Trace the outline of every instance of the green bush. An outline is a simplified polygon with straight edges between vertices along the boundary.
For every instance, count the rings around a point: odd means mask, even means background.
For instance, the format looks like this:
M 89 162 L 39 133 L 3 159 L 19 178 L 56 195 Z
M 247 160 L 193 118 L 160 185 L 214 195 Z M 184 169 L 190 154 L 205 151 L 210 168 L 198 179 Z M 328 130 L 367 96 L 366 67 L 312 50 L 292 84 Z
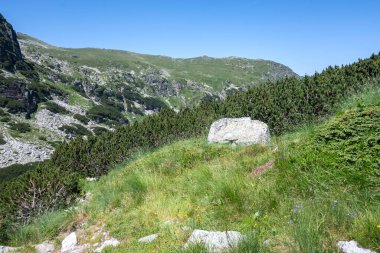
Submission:
M 25 101 L 15 100 L 9 100 L 7 104 L 4 106 L 9 109 L 7 110 L 11 113 L 16 113 L 25 112 L 26 110 L 26 106 L 24 102 Z
M 39 136 L 38 139 L 43 141 L 47 141 L 47 137 L 45 136 Z
M 76 124 L 74 123 L 70 125 L 65 125 L 58 128 L 60 130 L 66 133 L 67 134 L 71 135 L 75 137 L 76 136 L 92 136 L 91 130 L 90 132 L 87 128 L 86 128 L 79 124 Z
M 89 120 L 86 116 L 79 114 L 74 114 L 74 115 L 73 117 L 79 121 L 86 125 L 89 123 L 90 119 Z
M 5 142 L 3 134 L 0 134 L 0 145 L 2 145 L 6 144 L 6 140 Z M 0 176 L 0 178 L 1 178 L 1 177 Z
M 29 132 L 31 131 L 30 124 L 21 122 L 15 122 L 10 124 L 10 129 L 16 131 L 20 133 L 24 133 Z
M 348 190 L 353 194 L 359 195 L 361 193 L 367 195 L 372 192 L 371 198 L 376 199 L 380 202 L 380 196 L 377 192 L 379 184 L 380 148 L 380 106 L 371 106 L 361 109 L 348 111 L 324 124 L 315 131 L 309 141 L 290 145 L 288 151 L 291 156 L 286 159 L 280 159 L 278 164 L 279 172 L 278 184 L 284 190 L 290 191 L 294 193 L 312 197 L 316 195 L 333 191 L 338 191 L 344 187 L 346 194 Z
M 0 107 L 0 116 L 8 116 L 9 114 L 2 109 Z
M 29 132 L 31 131 L 30 124 L 21 122 L 14 122 L 16 123 L 11 123 L 10 125 L 10 129 L 16 131 L 20 133 L 24 133 Z
M 0 117 L 0 121 L 3 122 L 10 122 L 11 118 L 8 116 L 2 116 L 4 117 Z
M 337 104 L 345 98 L 368 87 L 378 87 L 380 83 L 380 55 L 374 55 L 370 58 L 344 67 L 330 67 L 321 73 L 301 78 L 289 78 L 256 86 L 244 93 L 238 93 L 222 101 L 204 101 L 197 107 L 184 109 L 178 113 L 164 108 L 157 114 L 147 117 L 130 125 L 118 129 L 114 132 L 106 133 L 96 138 L 74 141 L 69 144 L 64 144 L 57 148 L 52 157 L 53 164 L 65 170 L 72 171 L 80 171 L 98 176 L 107 172 L 110 167 L 128 158 L 138 148 L 155 148 L 178 140 L 207 134 L 212 121 L 225 117 L 250 117 L 267 123 L 273 134 L 280 134 L 293 129 L 301 124 L 313 122 L 326 116 L 334 110 Z M 103 122 L 108 119 L 117 120 L 120 114 L 116 109 L 103 106 L 96 106 L 88 111 L 90 117 L 99 122 Z
M 57 90 L 51 87 L 46 84 L 36 82 L 32 82 L 27 85 L 27 89 L 30 91 L 34 91 L 37 95 L 39 102 L 42 102 L 47 101 L 48 98 L 50 98 L 52 92 L 56 91 Z
M 21 225 L 29 223 L 36 217 L 44 213 L 58 209 L 67 206 L 73 202 L 79 193 L 78 180 L 74 174 L 68 173 L 52 167 L 44 166 L 40 166 L 27 172 L 18 177 L 8 181 L 0 185 L 0 243 L 9 240 L 9 236 Z
M 0 107 L 5 107 L 9 100 L 9 99 L 4 96 L 0 96 Z
M 26 172 L 36 168 L 39 164 L 42 164 L 39 162 L 34 162 L 36 163 L 20 164 L 14 164 L 7 167 L 3 168 L 0 169 L 0 185 L 6 181 L 10 180 L 19 176 L 25 173 Z
M 141 102 L 143 103 L 144 107 L 148 110 L 154 110 L 158 111 L 164 108 L 168 108 L 168 106 L 164 102 L 159 99 L 151 97 L 144 97 Z
M 45 108 L 50 111 L 57 114 L 69 114 L 70 112 L 68 111 L 63 107 L 53 102 L 49 101 L 45 103 Z
M 128 123 L 128 120 L 124 118 L 124 116 L 116 109 L 110 106 L 100 105 L 96 105 L 89 110 L 88 109 L 87 115 L 93 120 L 99 123 L 105 123 L 109 121 L 117 122 L 121 124 L 125 124 Z
M 104 133 L 108 132 L 109 131 L 105 128 L 101 127 L 95 127 L 92 129 L 95 135 L 98 136 Z

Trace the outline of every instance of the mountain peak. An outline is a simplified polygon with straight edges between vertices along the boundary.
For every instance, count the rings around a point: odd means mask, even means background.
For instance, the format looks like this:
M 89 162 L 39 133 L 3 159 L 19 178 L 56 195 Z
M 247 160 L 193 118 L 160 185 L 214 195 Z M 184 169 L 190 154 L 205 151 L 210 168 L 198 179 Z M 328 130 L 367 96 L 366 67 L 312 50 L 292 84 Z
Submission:
M 13 72 L 17 69 L 17 64 L 19 61 L 23 61 L 21 50 L 18 42 L 16 33 L 13 28 L 11 24 L 7 22 L 7 20 L 0 13 L 0 67 L 8 71 Z

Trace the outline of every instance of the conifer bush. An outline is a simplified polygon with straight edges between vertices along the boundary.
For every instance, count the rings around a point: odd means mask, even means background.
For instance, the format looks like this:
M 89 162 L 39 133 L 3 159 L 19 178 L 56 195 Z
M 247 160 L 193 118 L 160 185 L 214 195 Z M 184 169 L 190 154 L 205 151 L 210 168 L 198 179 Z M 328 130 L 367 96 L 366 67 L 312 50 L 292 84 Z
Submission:
M 65 143 L 58 147 L 51 160 L 54 165 L 64 170 L 71 171 L 76 171 L 92 176 L 99 176 L 105 173 L 114 165 L 128 158 L 138 148 L 156 148 L 180 139 L 190 138 L 207 134 L 210 126 L 213 121 L 223 117 L 250 117 L 267 123 L 271 130 L 271 134 L 280 134 L 293 129 L 300 124 L 314 122 L 325 117 L 334 110 L 335 106 L 345 98 L 355 93 L 370 87 L 379 87 L 380 81 L 380 55 L 372 55 L 369 59 L 361 60 L 356 63 L 342 67 L 329 67 L 321 73 L 301 78 L 287 78 L 274 82 L 270 82 L 254 87 L 246 92 L 236 94 L 223 101 L 202 101 L 199 106 L 192 108 L 186 108 L 177 113 L 169 109 L 164 109 L 154 115 L 146 117 L 134 124 L 119 128 L 114 132 L 106 133 L 96 138 L 90 138 L 86 140 L 79 139 L 70 143 Z M 101 122 L 105 117 L 115 120 L 120 116 L 116 110 L 106 110 L 102 107 L 95 107 L 89 111 L 89 116 Z

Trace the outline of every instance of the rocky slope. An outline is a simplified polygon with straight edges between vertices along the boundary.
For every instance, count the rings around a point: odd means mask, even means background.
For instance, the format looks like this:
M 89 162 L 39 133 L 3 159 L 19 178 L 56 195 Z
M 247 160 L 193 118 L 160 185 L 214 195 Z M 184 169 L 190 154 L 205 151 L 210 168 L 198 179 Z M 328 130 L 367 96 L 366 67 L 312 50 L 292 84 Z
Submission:
M 0 136 L 1 150 L 8 150 L 6 156 L 0 156 L 0 167 L 12 164 L 43 160 L 48 157 L 57 142 L 80 135 L 85 136 L 96 135 L 113 129 L 120 124 L 127 124 L 136 120 L 142 116 L 152 114 L 164 108 L 170 108 L 177 111 L 182 108 L 195 105 L 204 99 L 224 99 L 227 95 L 260 83 L 268 79 L 272 80 L 297 75 L 289 68 L 276 62 L 261 60 L 255 60 L 233 57 L 216 59 L 206 56 L 188 59 L 176 59 L 168 57 L 138 54 L 125 51 L 85 48 L 81 49 L 59 48 L 24 34 L 16 34 L 12 26 L 0 15 L 0 128 L 2 132 Z M 24 158 L 18 150 L 27 150 L 28 160 Z M 12 145 L 17 142 L 16 148 L 8 149 L 6 145 Z M 38 150 L 44 150 L 43 155 L 39 154 Z

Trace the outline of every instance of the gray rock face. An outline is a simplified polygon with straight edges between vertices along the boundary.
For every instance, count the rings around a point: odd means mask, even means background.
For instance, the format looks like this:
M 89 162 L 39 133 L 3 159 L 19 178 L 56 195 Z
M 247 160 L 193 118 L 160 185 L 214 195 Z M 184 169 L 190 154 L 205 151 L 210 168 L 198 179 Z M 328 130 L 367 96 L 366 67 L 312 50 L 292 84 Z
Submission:
M 37 253 L 53 253 L 54 251 L 54 244 L 47 242 L 43 242 L 43 243 L 36 245 L 35 248 Z
M 229 143 L 241 145 L 266 144 L 270 143 L 270 137 L 268 125 L 258 120 L 252 120 L 248 117 L 244 117 L 242 118 L 223 118 L 214 122 L 211 126 L 208 137 L 208 143 Z
M 340 252 L 345 253 L 375 253 L 377 252 L 367 249 L 365 249 L 359 246 L 357 242 L 352 240 L 353 241 L 340 241 L 337 243 L 338 249 L 339 247 Z
M 234 231 L 222 231 L 224 232 L 216 231 L 194 230 L 190 237 L 184 247 L 187 247 L 191 244 L 204 244 L 209 252 L 217 253 L 237 246 L 240 241 L 246 239 L 240 232 Z
M 53 151 L 53 150 L 44 147 L 29 143 L 19 141 L 10 136 L 6 135 L 4 137 L 6 144 L 0 146 L 0 168 L 9 166 L 16 163 L 21 164 L 45 160 L 49 158 Z
M 2 38 L 0 41 L 0 67 L 12 72 L 16 69 L 16 63 L 19 61 L 23 61 L 21 51 L 19 44 L 17 40 L 17 36 L 11 24 L 7 22 L 5 18 L 0 14 L 0 37 Z
M 147 236 L 143 237 L 138 240 L 139 243 L 148 243 L 152 242 L 158 238 L 158 234 L 154 234 Z

